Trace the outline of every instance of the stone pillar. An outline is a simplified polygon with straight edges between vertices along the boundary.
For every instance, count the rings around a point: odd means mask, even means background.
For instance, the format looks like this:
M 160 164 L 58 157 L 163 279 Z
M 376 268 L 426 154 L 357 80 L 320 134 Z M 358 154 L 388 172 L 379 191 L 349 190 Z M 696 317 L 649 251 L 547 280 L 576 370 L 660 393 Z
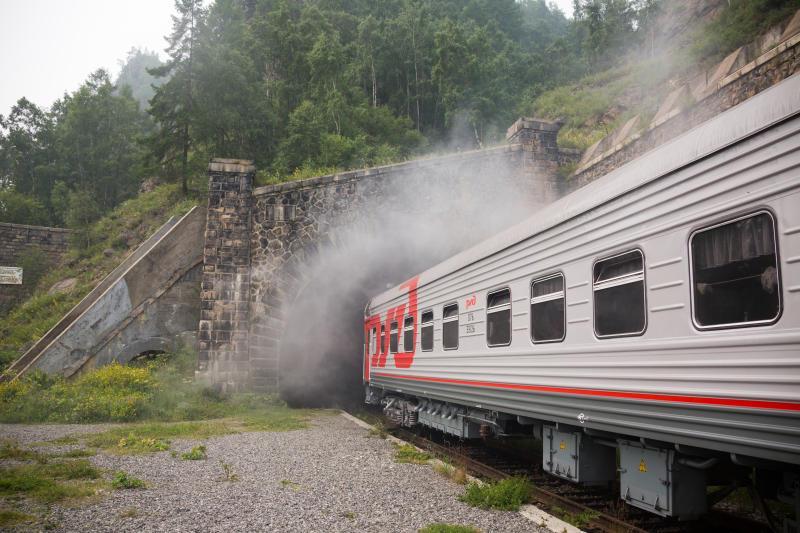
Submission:
M 568 150 L 560 150 L 557 143 L 558 132 L 563 125 L 563 121 L 549 121 L 541 119 L 521 117 L 507 131 L 507 143 L 521 145 L 523 153 L 521 164 L 523 173 L 529 174 L 538 189 L 536 195 L 544 205 L 548 204 L 556 200 L 562 195 L 559 176 L 559 166 L 578 160 L 579 153 Z
M 554 174 L 557 172 L 560 157 L 557 142 L 558 133 L 563 125 L 563 121 L 548 121 L 540 119 L 521 117 L 507 131 L 507 141 L 512 144 L 517 143 L 521 144 L 525 153 L 524 164 L 531 165 Z
M 201 312 L 198 337 L 198 375 L 224 391 L 245 389 L 248 385 L 249 363 L 248 330 L 249 326 L 250 258 L 250 222 L 255 168 L 251 161 L 214 158 L 209 165 L 209 198 L 205 236 L 203 272 L 201 287 Z

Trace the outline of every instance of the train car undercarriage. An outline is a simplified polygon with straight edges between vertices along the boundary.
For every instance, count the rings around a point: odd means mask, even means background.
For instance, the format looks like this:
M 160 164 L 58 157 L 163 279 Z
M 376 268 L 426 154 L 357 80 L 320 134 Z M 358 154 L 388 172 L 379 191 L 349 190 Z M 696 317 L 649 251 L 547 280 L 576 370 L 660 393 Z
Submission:
M 693 520 L 703 515 L 715 504 L 740 487 L 748 487 L 774 531 L 792 532 L 800 531 L 800 475 L 796 466 L 767 460 L 625 435 L 618 435 L 585 427 L 575 426 L 402 394 L 366 386 L 366 403 L 382 407 L 386 416 L 397 425 L 409 428 L 424 426 L 461 439 L 521 436 L 532 437 L 540 441 L 542 449 L 542 471 L 570 482 L 589 485 L 606 485 L 618 481 L 620 498 L 630 505 L 661 516 L 685 520 Z M 787 517 L 779 525 L 765 502 L 766 498 L 794 508 L 795 518 Z M 708 486 L 725 486 L 709 495 Z

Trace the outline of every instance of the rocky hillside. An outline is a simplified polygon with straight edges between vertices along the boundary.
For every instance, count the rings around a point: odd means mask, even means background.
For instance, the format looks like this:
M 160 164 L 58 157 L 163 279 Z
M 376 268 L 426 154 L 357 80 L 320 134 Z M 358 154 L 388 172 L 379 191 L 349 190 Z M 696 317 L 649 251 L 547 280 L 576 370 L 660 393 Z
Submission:
M 576 82 L 555 88 L 526 103 L 520 110 L 522 114 L 550 119 L 563 118 L 566 123 L 559 136 L 559 145 L 566 147 L 585 149 L 615 130 L 635 115 L 640 115 L 640 125 L 649 124 L 668 94 L 695 77 L 738 47 L 752 42 L 765 32 L 776 25 L 789 20 L 800 7 L 800 0 L 779 1 L 769 0 L 744 1 L 728 0 L 676 0 L 661 3 L 650 35 L 644 44 L 620 53 L 617 64 L 609 69 L 585 77 Z

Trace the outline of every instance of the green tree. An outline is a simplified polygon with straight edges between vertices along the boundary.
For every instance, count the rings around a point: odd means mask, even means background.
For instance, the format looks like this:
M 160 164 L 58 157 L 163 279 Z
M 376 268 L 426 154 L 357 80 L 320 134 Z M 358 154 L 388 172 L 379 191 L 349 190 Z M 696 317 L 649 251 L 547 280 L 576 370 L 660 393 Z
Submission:
M 31 195 L 45 206 L 49 198 L 49 191 L 54 179 L 52 165 L 55 158 L 53 151 L 53 137 L 55 124 L 53 114 L 42 109 L 23 97 L 13 107 L 8 117 L 0 117 L 0 187 L 11 188 L 22 194 Z
M 0 222 L 36 225 L 47 225 L 50 219 L 44 205 L 32 196 L 26 195 L 10 189 L 0 189 Z
M 72 189 L 90 194 L 101 210 L 106 211 L 136 192 L 141 176 L 142 146 L 138 141 L 147 130 L 147 117 L 138 110 L 138 104 L 132 97 L 129 88 L 124 88 L 117 96 L 106 71 L 101 69 L 92 74 L 80 89 L 71 95 L 64 106 L 64 116 L 55 127 L 55 144 L 58 157 L 58 176 Z
M 149 102 L 155 94 L 155 88 L 161 85 L 166 79 L 153 76 L 149 71 L 161 67 L 163 64 L 156 53 L 138 48 L 132 48 L 128 53 L 126 59 L 120 62 L 121 70 L 115 82 L 118 91 L 125 87 L 129 87 L 133 98 L 139 103 L 140 109 L 145 110 L 149 107 Z
M 173 19 L 172 33 L 167 39 L 169 44 L 166 51 L 170 59 L 165 65 L 147 71 L 158 78 L 170 78 L 157 89 L 151 103 L 150 112 L 159 125 L 158 132 L 154 135 L 152 147 L 157 158 L 171 173 L 175 172 L 174 163 L 177 158 L 180 165 L 179 170 L 183 194 L 188 194 L 189 152 L 192 146 L 194 118 L 194 100 L 196 89 L 196 74 L 194 70 L 194 60 L 206 14 L 202 0 L 175 0 L 175 8 L 178 13 Z
M 99 218 L 103 212 L 96 199 L 89 190 L 87 190 L 69 191 L 67 200 L 66 223 L 68 227 L 74 230 L 73 234 L 70 237 L 72 244 L 81 248 L 88 248 L 92 244 L 90 228 L 92 223 Z

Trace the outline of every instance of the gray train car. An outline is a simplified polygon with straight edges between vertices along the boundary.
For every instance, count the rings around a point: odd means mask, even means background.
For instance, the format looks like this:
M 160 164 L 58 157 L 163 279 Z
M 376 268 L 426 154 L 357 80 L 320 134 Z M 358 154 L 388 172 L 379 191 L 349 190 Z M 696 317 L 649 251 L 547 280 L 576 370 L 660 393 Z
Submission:
M 581 483 L 606 483 L 618 475 L 623 500 L 662 516 L 694 517 L 706 511 L 706 475 L 715 465 L 740 465 L 755 469 L 777 489 L 791 492 L 800 460 L 800 76 L 795 75 L 545 208 L 526 221 L 372 298 L 366 309 L 363 377 L 369 403 L 383 403 L 386 413 L 400 424 L 429 426 L 463 438 L 531 432 L 542 440 L 543 466 L 550 474 Z

